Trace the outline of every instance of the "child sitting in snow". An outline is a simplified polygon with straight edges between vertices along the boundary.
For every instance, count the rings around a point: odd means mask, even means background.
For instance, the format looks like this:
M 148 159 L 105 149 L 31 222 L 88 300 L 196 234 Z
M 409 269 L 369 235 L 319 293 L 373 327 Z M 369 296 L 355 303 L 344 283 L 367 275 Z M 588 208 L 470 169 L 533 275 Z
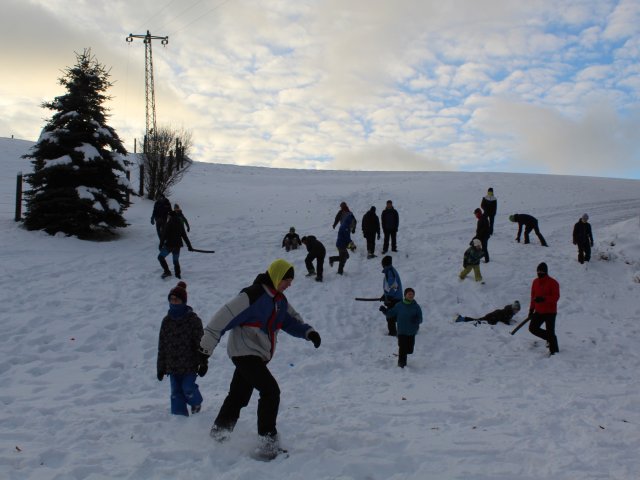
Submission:
M 382 305 L 380 308 L 387 318 L 396 318 L 397 325 L 398 353 L 398 366 L 404 368 L 407 363 L 407 355 L 414 353 L 415 337 L 423 320 L 421 308 L 414 299 L 415 295 L 415 291 L 411 288 L 404 289 L 404 297 L 403 301 L 396 303 L 393 307 L 388 309 Z
M 208 366 L 206 362 L 202 364 L 199 352 L 200 341 L 203 335 L 203 328 L 201 320 L 187 303 L 187 285 L 181 281 L 168 294 L 169 306 L 169 311 L 162 321 L 159 337 L 157 363 L 157 377 L 160 382 L 165 375 L 169 375 L 171 390 L 171 414 L 189 416 L 187 405 L 191 405 L 191 414 L 199 412 L 203 400 L 196 382 L 197 375 L 202 377 L 206 374 Z

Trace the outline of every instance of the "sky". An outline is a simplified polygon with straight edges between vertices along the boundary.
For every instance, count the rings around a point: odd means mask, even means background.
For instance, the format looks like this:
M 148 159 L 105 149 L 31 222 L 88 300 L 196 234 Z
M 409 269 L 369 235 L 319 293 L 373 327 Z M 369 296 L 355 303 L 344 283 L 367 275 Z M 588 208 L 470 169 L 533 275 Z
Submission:
M 293 307 L 321 335 L 321 347 L 280 332 L 269 368 L 281 388 L 278 433 L 289 454 L 266 465 L 249 457 L 258 443 L 256 419 L 258 395 L 254 393 L 227 443 L 219 444 L 208 433 L 228 391 L 234 368 L 227 354 L 228 332 L 210 357 L 208 374 L 197 381 L 204 399 L 201 412 L 188 418 L 171 416 L 169 379 L 156 380 L 158 334 L 176 278 L 161 279 L 156 228 L 149 222 L 154 202 L 134 195 L 124 216 L 129 224 L 110 241 L 96 242 L 26 230 L 14 218 L 15 176 L 0 176 L 0 291 L 4 292 L 0 334 L 0 471 L 1 480 L 253 480 L 576 480 L 637 480 L 640 469 L 640 301 L 640 201 L 637 180 L 573 176 L 454 172 L 353 172 L 261 168 L 196 162 L 168 196 L 172 203 L 179 203 L 190 225 L 189 238 L 195 248 L 216 250 L 212 255 L 181 250 L 180 261 L 190 305 L 204 323 L 279 257 L 294 265 L 295 276 L 285 295 Z M 379 213 L 390 197 L 400 217 L 396 252 L 390 253 L 404 288 L 413 287 L 424 318 L 405 369 L 398 368 L 397 339 L 389 336 L 379 301 L 359 302 L 354 297 L 379 298 L 383 291 L 381 241 L 376 241 L 376 258 L 368 259 L 361 230 L 361 217 L 373 204 Z M 322 284 L 305 275 L 305 249 L 285 251 L 281 241 L 292 225 L 301 236 L 314 234 L 334 256 L 337 231 L 330 228 L 341 200 L 347 201 L 359 224 L 352 238 L 356 245 L 340 276 L 325 258 Z M 524 329 L 509 334 L 526 316 L 537 265 L 543 261 L 560 286 L 556 327 L 560 352 L 549 358 L 545 342 Z M 463 257 L 477 226 L 473 211 L 487 190 L 472 183 L 493 185 L 498 204 L 494 232 L 489 241 L 490 262 L 479 265 L 484 283 L 458 279 Z M 517 227 L 507 219 L 514 211 L 534 214 L 550 247 L 515 242 Z M 595 240 L 590 263 L 580 265 L 571 238 L 573 225 L 587 212 Z M 510 325 L 454 323 L 458 314 L 477 318 L 517 301 L 523 306 Z M 12 171 L 20 169 L 31 142 L 0 137 L 0 165 Z
M 522 3 L 505 0 L 400 0 L 392 2 L 364 0 L 284 0 L 263 2 L 256 0 L 166 0 L 158 1 L 2 0 L 0 30 L 5 68 L 0 70 L 0 135 L 35 141 L 51 112 L 41 109 L 41 103 L 63 93 L 57 81 L 63 70 L 76 62 L 74 53 L 90 47 L 97 59 L 111 69 L 110 125 L 116 129 L 130 151 L 143 134 L 145 122 L 144 47 L 141 39 L 126 43 L 128 34 L 168 36 L 168 45 L 152 42 L 157 123 L 190 130 L 193 135 L 193 157 L 206 162 L 309 169 L 469 171 L 498 171 L 640 178 L 640 34 L 640 0 L 534 0 Z

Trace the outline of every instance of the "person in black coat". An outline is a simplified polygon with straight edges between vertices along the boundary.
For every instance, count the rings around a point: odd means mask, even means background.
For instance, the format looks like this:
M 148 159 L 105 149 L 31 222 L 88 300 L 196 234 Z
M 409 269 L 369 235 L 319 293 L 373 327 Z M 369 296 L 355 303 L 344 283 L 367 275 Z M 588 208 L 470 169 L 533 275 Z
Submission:
M 309 235 L 307 236 L 303 236 L 301 242 L 306 246 L 308 253 L 305 259 L 305 265 L 308 272 L 307 276 L 316 275 L 316 281 L 321 282 L 323 281 L 323 271 L 324 259 L 326 255 L 326 250 L 323 244 L 313 235 Z M 317 260 L 317 268 L 314 269 L 313 260 Z
M 183 223 L 174 210 L 169 212 L 168 219 L 161 237 L 159 247 L 160 252 L 157 257 L 163 269 L 162 278 L 172 276 L 165 258 L 171 252 L 173 261 L 175 274 L 176 278 L 181 278 L 181 269 L 179 261 L 180 250 L 183 245 L 183 239 L 187 246 L 189 251 L 194 250 L 185 231 Z
M 161 193 L 159 193 L 155 202 L 151 218 L 151 224 L 155 225 L 157 233 L 159 240 L 162 236 L 162 233 L 168 218 L 168 215 L 171 210 L 171 205 L 169 200 Z
M 482 198 L 480 207 L 487 216 L 490 224 L 489 230 L 489 234 L 492 235 L 494 227 L 494 220 L 496 215 L 497 209 L 497 200 L 494 194 L 493 188 L 489 188 L 486 196 Z
M 490 225 L 488 217 L 480 208 L 475 208 L 474 214 L 477 219 L 476 231 L 475 238 L 477 238 L 481 241 L 482 249 L 485 254 L 485 263 L 489 263 L 488 244 L 488 240 L 491 236 L 490 231 Z
M 476 323 L 486 322 L 491 325 L 496 325 L 499 321 L 508 325 L 511 323 L 511 319 L 520 311 L 521 307 L 519 301 L 515 300 L 512 305 L 506 305 L 504 308 L 495 310 L 479 318 L 468 317 L 459 315 L 455 322 L 478 322 Z
M 387 253 L 389 245 L 389 240 L 391 240 L 391 248 L 393 252 L 397 252 L 397 247 L 396 236 L 399 226 L 399 213 L 394 209 L 392 201 L 388 200 L 386 203 L 386 207 L 381 214 L 381 226 L 384 234 L 383 247 L 383 254 Z
M 548 246 L 544 238 L 539 229 L 538 224 L 538 220 L 534 217 L 530 215 L 526 214 L 514 214 L 509 216 L 510 222 L 518 222 L 518 231 L 516 239 L 517 242 L 520 242 L 520 239 L 523 225 L 525 226 L 524 235 L 524 243 L 526 244 L 530 243 L 529 233 L 534 230 L 542 245 L 546 247 Z
M 578 260 L 580 264 L 590 261 L 591 253 L 591 248 L 594 244 L 593 239 L 591 226 L 588 222 L 589 216 L 585 213 L 574 226 L 573 233 L 573 244 L 578 246 Z
M 375 206 L 372 206 L 368 212 L 362 217 L 362 231 L 367 243 L 367 250 L 368 254 L 366 258 L 370 259 L 376 257 L 375 253 L 375 240 L 377 235 L 378 241 L 380 238 L 380 222 L 376 212 Z

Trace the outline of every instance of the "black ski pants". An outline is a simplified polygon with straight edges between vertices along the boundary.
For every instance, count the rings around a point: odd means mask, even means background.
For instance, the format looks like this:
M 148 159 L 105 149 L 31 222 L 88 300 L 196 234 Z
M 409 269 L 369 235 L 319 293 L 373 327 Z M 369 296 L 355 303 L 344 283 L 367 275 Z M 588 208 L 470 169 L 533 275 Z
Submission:
M 375 252 L 375 245 L 376 235 L 377 234 L 374 233 L 366 235 L 365 236 L 367 246 L 367 250 L 368 254 L 374 254 Z
M 589 241 L 584 242 L 578 242 L 577 247 L 578 245 L 578 259 L 579 263 L 589 262 L 591 257 L 591 247 Z
M 415 340 L 415 335 L 398 335 L 397 337 L 399 350 L 398 357 L 398 365 L 405 366 L 407 362 L 407 354 L 413 354 L 414 350 Z
M 533 230 L 543 246 L 547 246 L 546 240 L 541 233 L 538 226 L 537 221 L 532 225 L 525 225 L 524 234 L 524 243 L 526 244 L 530 243 L 530 238 L 529 233 Z
M 396 325 L 398 320 L 394 317 L 391 318 L 387 317 L 388 335 L 395 336 L 397 335 L 397 329 Z M 401 300 L 392 298 L 385 297 L 384 304 L 387 309 L 391 309 Z
M 305 259 L 305 265 L 308 272 L 312 272 L 315 270 L 317 278 L 323 279 L 323 270 L 325 255 L 325 253 L 315 255 L 309 252 Z M 314 270 L 313 261 L 317 259 L 317 266 Z
M 389 242 L 391 239 L 391 245 L 392 251 L 396 251 L 397 249 L 396 237 L 397 231 L 393 230 L 384 230 L 383 250 L 383 254 L 387 252 L 389 247 Z
M 534 335 L 545 340 L 549 343 L 549 350 L 552 355 L 559 352 L 557 338 L 555 332 L 556 313 L 537 313 L 537 312 L 532 315 L 529 326 L 529 331 Z M 541 328 L 542 324 L 545 324 L 545 329 Z
M 258 402 L 257 417 L 258 435 L 277 435 L 276 422 L 280 400 L 280 390 L 277 382 L 267 367 L 267 362 L 257 356 L 239 356 L 231 358 L 235 368 L 228 394 L 214 422 L 217 427 L 233 430 L 240 414 L 240 410 L 248 405 L 254 389 L 259 391 L 260 397 Z
M 349 254 L 347 249 L 346 247 L 344 248 L 338 248 L 339 254 L 338 256 L 331 256 L 329 260 L 332 262 L 338 261 L 339 262 L 338 267 L 338 273 L 341 274 L 343 273 L 343 270 L 347 260 L 349 259 Z

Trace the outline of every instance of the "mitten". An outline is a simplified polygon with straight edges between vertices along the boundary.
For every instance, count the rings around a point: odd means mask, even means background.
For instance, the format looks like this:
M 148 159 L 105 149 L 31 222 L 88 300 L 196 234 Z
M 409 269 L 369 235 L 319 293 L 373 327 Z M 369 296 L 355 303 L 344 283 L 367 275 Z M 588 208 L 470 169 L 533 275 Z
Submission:
M 199 355 L 200 359 L 199 360 L 199 364 L 197 368 L 197 372 L 198 376 L 203 377 L 205 376 L 208 370 L 208 359 L 209 357 L 205 354 L 200 352 Z
M 151 217 L 151 223 L 153 226 L 155 222 L 153 217 Z
M 529 311 L 528 316 L 531 317 L 534 313 L 534 309 L 533 308 L 529 309 Z
M 388 308 L 384 306 L 380 306 L 379 309 L 379 311 L 385 314 L 387 313 L 388 309 Z
M 163 370 L 159 369 L 157 369 L 157 379 L 160 381 L 162 381 L 165 374 L 165 372 Z
M 314 331 L 311 331 L 308 335 L 308 340 L 312 342 L 315 348 L 319 347 L 321 343 L 321 338 L 318 332 Z
M 539 303 L 544 302 L 544 297 L 540 296 L 538 296 L 534 298 L 534 301 L 535 303 Z

